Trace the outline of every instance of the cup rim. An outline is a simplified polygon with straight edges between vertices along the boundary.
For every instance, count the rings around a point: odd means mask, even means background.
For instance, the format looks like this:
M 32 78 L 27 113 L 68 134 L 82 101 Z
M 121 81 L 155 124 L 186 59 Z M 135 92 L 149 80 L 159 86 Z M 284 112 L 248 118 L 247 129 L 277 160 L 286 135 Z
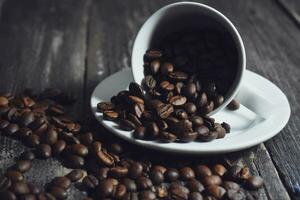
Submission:
M 235 26 L 233 24 L 226 16 L 216 9 L 204 4 L 196 2 L 189 2 L 183 1 L 185 2 L 178 2 L 166 5 L 156 11 L 149 17 L 147 19 L 142 25 L 139 30 L 136 36 L 132 47 L 131 58 L 131 73 L 134 81 L 137 82 L 139 76 L 136 71 L 134 65 L 134 57 L 137 47 L 137 42 L 140 38 L 143 30 L 151 20 L 166 10 L 170 9 L 170 8 L 182 5 L 182 6 L 187 5 L 191 5 L 199 7 L 203 9 L 206 9 L 221 19 L 222 19 L 222 23 L 226 25 L 225 27 L 227 28 L 234 40 L 237 50 L 239 62 L 238 63 L 238 69 L 237 76 L 234 81 L 230 89 L 227 94 L 227 99 L 218 107 L 208 114 L 208 117 L 216 113 L 220 110 L 226 107 L 234 98 L 237 94 L 241 86 L 242 81 L 246 67 L 246 54 L 244 45 L 241 37 Z

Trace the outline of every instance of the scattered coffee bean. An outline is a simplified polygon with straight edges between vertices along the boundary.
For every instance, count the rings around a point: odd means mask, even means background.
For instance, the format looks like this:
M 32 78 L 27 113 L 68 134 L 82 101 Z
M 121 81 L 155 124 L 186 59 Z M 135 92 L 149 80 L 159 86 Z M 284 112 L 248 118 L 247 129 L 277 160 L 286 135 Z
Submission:
M 263 179 L 261 177 L 257 176 L 253 176 L 249 177 L 246 181 L 246 184 L 248 188 L 252 190 L 256 190 L 262 187 L 263 185 Z
M 233 99 L 227 106 L 228 109 L 231 110 L 235 110 L 239 109 L 240 105 L 240 104 L 237 100 Z

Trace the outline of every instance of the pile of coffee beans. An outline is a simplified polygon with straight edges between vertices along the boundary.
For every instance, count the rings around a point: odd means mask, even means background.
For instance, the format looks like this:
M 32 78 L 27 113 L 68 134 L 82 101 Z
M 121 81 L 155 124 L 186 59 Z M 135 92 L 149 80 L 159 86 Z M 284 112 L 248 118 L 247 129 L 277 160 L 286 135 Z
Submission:
M 141 85 L 133 82 L 129 84 L 129 90 L 120 91 L 117 95 L 112 97 L 110 102 L 102 102 L 98 103 L 98 110 L 103 113 L 103 117 L 108 120 L 112 120 L 117 122 L 123 130 L 131 131 L 134 130 L 133 137 L 144 140 L 156 140 L 160 142 L 184 142 L 199 141 L 206 142 L 225 137 L 226 133 L 230 133 L 230 125 L 224 122 L 221 124 L 216 122 L 212 117 L 206 115 L 222 104 L 224 100 L 224 86 L 219 93 L 219 88 L 213 80 L 201 79 L 201 74 L 203 70 L 192 70 L 185 65 L 181 65 L 177 63 L 179 58 L 176 57 L 172 59 L 169 54 L 165 58 L 164 54 L 167 50 L 162 51 L 156 50 L 150 50 L 145 53 L 144 58 L 145 62 L 144 67 L 145 76 Z M 239 103 L 235 100 L 229 104 L 228 108 L 232 110 L 238 109 Z M 204 72 L 208 73 L 211 66 Z M 209 73 L 214 73 L 214 67 Z M 174 60 L 174 64 L 167 60 Z
M 228 162 L 220 161 L 216 163 L 186 163 L 176 159 L 176 164 L 170 163 L 166 164 L 165 159 L 153 162 L 150 155 L 146 160 L 142 160 L 141 156 L 135 157 L 130 148 L 118 143 L 105 140 L 101 142 L 97 133 L 88 131 L 89 129 L 82 124 L 77 123 L 66 116 L 64 104 L 69 104 L 71 99 L 64 95 L 58 90 L 49 89 L 39 94 L 34 94 L 29 90 L 18 96 L 8 94 L 0 95 L 0 135 L 22 141 L 29 149 L 21 154 L 14 165 L 9 168 L 0 178 L 0 199 L 7 200 L 44 200 L 67 199 L 68 191 L 74 181 L 81 185 L 81 189 L 86 192 L 88 196 L 85 200 L 98 199 L 137 200 L 165 199 L 176 200 L 205 200 L 228 199 L 232 200 L 241 199 L 255 199 L 252 191 L 260 188 L 264 185 L 261 177 L 251 175 L 248 166 L 233 165 Z M 24 174 L 32 168 L 32 159 L 45 159 L 56 156 L 66 167 L 73 169 L 69 174 L 56 177 L 42 188 L 25 181 Z M 106 115 L 112 118 L 120 113 L 115 114 L 111 111 Z M 107 103 L 105 107 L 110 107 L 112 111 L 115 104 Z M 100 108 L 104 109 L 105 104 L 101 104 Z M 135 101 L 133 97 L 129 98 Z

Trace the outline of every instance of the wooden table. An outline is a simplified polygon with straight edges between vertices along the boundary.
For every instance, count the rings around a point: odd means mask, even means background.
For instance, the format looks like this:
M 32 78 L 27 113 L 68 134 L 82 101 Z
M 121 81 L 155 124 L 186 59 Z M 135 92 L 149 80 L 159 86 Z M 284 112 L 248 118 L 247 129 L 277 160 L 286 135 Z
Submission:
M 5 92 L 12 92 L 17 93 L 26 88 L 33 88 L 39 91 L 47 87 L 57 87 L 77 98 L 73 114 L 78 119 L 89 121 L 94 120 L 89 110 L 89 100 L 91 92 L 98 83 L 109 75 L 121 69 L 130 67 L 130 59 L 131 49 L 136 33 L 144 21 L 156 10 L 164 5 L 174 2 L 170 0 L 125 0 L 121 1 L 101 0 L 0 0 L 1 15 L 0 22 L 0 91 Z M 225 155 L 236 162 L 246 163 L 250 166 L 252 173 L 261 175 L 265 180 L 265 187 L 259 191 L 259 199 L 300 199 L 300 106 L 299 102 L 300 96 L 300 0 L 256 0 L 250 1 L 229 0 L 198 1 L 207 4 L 223 12 L 236 26 L 240 32 L 245 44 L 247 56 L 247 68 L 260 74 L 269 79 L 277 85 L 286 93 L 292 108 L 292 114 L 288 125 L 274 138 L 249 150 Z M 26 175 L 33 183 L 44 184 L 54 176 L 63 174 L 68 170 L 53 158 L 46 161 L 34 161 L 34 168 Z M 13 158 L 21 153 L 25 148 L 18 142 L 0 136 L 0 168 L 2 172 L 13 163 Z M 80 199 L 85 196 L 74 187 L 70 192 L 70 199 Z

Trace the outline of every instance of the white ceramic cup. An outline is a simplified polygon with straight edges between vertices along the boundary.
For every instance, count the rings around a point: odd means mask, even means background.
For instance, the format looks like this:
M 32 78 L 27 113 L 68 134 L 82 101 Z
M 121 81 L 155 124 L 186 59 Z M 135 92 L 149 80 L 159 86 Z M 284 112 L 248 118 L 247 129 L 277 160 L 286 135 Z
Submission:
M 179 2 L 168 5 L 160 9 L 150 16 L 140 29 L 137 35 L 133 45 L 131 61 L 134 81 L 140 84 L 144 78 L 143 67 L 143 57 L 146 51 L 151 48 L 154 41 L 165 36 L 166 35 L 175 31 L 179 31 L 188 27 L 189 28 L 195 27 L 196 28 L 201 27 L 202 29 L 209 28 L 215 28 L 222 29 L 228 33 L 232 38 L 233 45 L 236 47 L 237 53 L 236 58 L 238 59 L 237 63 L 235 79 L 233 83 L 224 98 L 223 104 L 208 114 L 212 115 L 222 109 L 225 108 L 236 95 L 241 85 L 242 78 L 246 67 L 246 57 L 243 42 L 235 26 L 221 13 L 213 8 L 203 4 L 192 2 Z

